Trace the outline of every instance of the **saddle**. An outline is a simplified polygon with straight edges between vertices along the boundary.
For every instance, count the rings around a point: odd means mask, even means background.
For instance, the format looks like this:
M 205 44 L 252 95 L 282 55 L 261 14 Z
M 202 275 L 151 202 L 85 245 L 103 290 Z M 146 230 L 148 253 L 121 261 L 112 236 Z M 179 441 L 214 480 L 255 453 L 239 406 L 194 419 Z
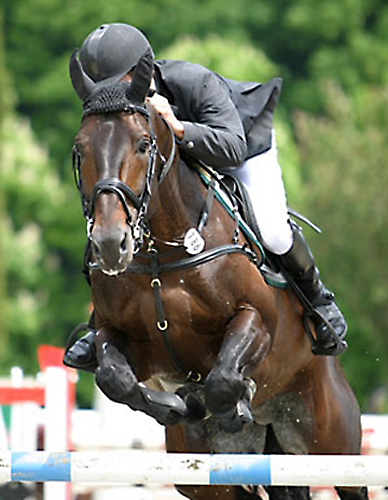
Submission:
M 229 174 L 219 174 L 212 169 L 202 164 L 194 163 L 192 166 L 196 169 L 201 179 L 208 189 L 214 190 L 215 196 L 234 219 L 237 215 L 239 227 L 245 235 L 252 250 L 260 253 L 263 258 L 263 262 L 260 266 L 260 271 L 266 282 L 270 285 L 279 288 L 288 288 L 289 284 L 274 261 L 271 257 L 271 253 L 263 248 L 261 233 L 256 220 L 249 194 L 244 184 L 237 178 Z

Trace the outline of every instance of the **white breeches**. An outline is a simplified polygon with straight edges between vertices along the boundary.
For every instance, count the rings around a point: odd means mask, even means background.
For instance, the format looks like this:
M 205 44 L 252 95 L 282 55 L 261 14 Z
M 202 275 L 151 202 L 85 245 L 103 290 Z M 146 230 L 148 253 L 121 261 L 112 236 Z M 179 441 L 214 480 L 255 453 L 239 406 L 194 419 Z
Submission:
M 247 188 L 251 201 L 256 219 L 262 238 L 264 246 L 270 251 L 278 255 L 286 253 L 291 248 L 293 241 L 292 229 L 288 221 L 287 203 L 281 168 L 278 161 L 277 149 L 274 133 L 272 139 L 272 145 L 271 149 L 264 153 L 249 159 L 243 163 L 241 167 L 233 171 L 233 174 L 243 182 Z

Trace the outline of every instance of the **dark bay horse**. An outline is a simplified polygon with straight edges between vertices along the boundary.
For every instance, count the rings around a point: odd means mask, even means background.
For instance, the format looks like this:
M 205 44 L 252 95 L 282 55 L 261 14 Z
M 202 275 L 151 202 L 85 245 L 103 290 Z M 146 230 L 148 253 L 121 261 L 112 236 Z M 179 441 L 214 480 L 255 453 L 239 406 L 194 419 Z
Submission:
M 313 355 L 303 322 L 302 307 L 291 290 L 283 290 L 267 285 L 243 235 L 236 228 L 236 222 L 217 201 L 211 202 L 211 196 L 196 172 L 181 160 L 172 131 L 151 106 L 145 104 L 152 76 L 152 60 L 145 56 L 138 65 L 131 81 L 99 88 L 85 75 L 74 53 L 70 66 L 73 85 L 84 102 L 84 116 L 74 144 L 75 171 L 87 221 L 89 246 L 86 257 L 95 311 L 96 336 L 95 345 L 99 365 L 96 371 L 96 383 L 109 398 L 150 415 L 166 426 L 166 448 L 171 452 L 326 454 L 360 454 L 361 431 L 359 407 L 336 358 Z M 260 498 L 259 492 L 240 487 L 202 486 L 178 486 L 179 492 L 193 500 L 231 500 Z M 309 499 L 309 488 L 267 487 L 270 500 Z M 336 489 L 342 500 L 368 499 L 366 488 L 340 488 Z

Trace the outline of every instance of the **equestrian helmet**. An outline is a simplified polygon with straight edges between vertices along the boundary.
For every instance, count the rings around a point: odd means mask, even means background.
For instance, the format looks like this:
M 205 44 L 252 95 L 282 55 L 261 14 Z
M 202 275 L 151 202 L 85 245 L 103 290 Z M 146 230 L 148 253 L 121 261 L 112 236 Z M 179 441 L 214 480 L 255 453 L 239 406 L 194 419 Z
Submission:
M 136 28 L 127 24 L 121 23 L 103 24 L 87 36 L 81 48 L 79 54 L 79 58 L 82 66 L 87 75 L 95 82 L 114 83 L 118 81 L 128 72 L 133 69 L 147 50 L 153 51 L 150 44 L 145 36 Z

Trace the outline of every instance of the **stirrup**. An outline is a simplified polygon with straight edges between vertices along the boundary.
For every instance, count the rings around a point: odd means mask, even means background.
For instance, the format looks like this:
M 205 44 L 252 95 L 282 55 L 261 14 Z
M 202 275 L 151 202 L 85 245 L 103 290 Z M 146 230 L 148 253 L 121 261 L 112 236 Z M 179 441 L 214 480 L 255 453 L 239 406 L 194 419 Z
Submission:
M 304 316 L 303 314 L 305 328 L 312 345 L 312 351 L 314 355 L 338 356 L 344 352 L 347 348 L 347 342 L 343 340 L 346 330 L 341 338 L 330 323 L 316 308 L 306 296 L 295 281 L 287 273 L 285 276 L 292 289 L 298 298 L 302 305 L 304 310 Z M 311 320 L 315 324 L 314 319 L 320 323 L 324 323 L 329 330 L 333 339 L 333 345 L 325 345 L 320 343 L 315 333 L 312 332 L 309 320 Z M 333 294 L 331 298 L 335 298 Z
M 82 323 L 75 328 L 70 334 L 67 342 L 65 347 L 65 351 L 63 359 L 63 364 L 67 366 L 72 368 L 90 372 L 93 374 L 98 366 L 98 363 L 95 355 L 95 351 L 93 346 L 89 347 L 92 349 L 91 355 L 89 361 L 77 363 L 74 359 L 71 359 L 71 355 L 70 351 L 72 346 L 76 344 L 79 339 L 77 339 L 80 332 L 87 332 L 85 336 L 92 333 L 95 333 L 94 329 L 87 323 Z
M 314 355 L 337 356 L 343 353 L 348 348 L 347 342 L 340 337 L 327 319 L 318 311 L 311 306 L 310 310 L 304 312 L 304 324 L 312 345 L 312 352 Z M 314 318 L 320 322 L 325 324 L 329 330 L 333 341 L 331 345 L 324 344 L 320 343 L 315 333 L 311 329 L 309 319 L 314 323 Z M 345 335 L 346 329 L 343 335 Z

